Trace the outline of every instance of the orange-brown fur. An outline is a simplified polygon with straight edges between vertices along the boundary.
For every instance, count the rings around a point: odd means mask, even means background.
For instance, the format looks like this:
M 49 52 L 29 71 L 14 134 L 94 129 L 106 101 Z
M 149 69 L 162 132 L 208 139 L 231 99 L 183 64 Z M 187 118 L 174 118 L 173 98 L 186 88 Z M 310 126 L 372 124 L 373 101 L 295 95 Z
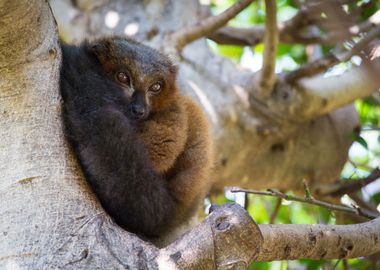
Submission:
M 140 123 L 143 127 L 140 136 L 147 148 L 149 155 L 154 166 L 160 173 L 164 173 L 168 182 L 170 191 L 174 198 L 178 203 L 178 213 L 179 219 L 185 219 L 192 215 L 198 208 L 201 202 L 208 192 L 212 183 L 210 176 L 213 160 L 213 146 L 210 134 L 208 121 L 202 109 L 189 97 L 179 95 L 175 103 L 182 107 L 181 112 L 157 114 L 147 121 Z
M 166 110 L 154 114 L 146 120 L 139 123 L 138 128 L 138 133 L 139 137 L 143 142 L 147 149 L 153 167 L 160 173 L 166 173 L 173 167 L 176 160 L 180 153 L 184 150 L 187 138 L 187 128 L 188 116 L 185 110 L 184 105 L 178 94 L 177 100 L 173 100 L 173 104 Z

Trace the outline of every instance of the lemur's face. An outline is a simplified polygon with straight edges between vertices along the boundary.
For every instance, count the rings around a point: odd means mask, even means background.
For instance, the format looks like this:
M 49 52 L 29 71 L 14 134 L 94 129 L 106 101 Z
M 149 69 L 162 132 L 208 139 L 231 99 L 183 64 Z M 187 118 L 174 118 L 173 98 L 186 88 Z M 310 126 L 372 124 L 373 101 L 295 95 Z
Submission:
M 113 80 L 130 99 L 129 108 L 132 117 L 137 120 L 144 120 L 151 114 L 166 108 L 175 101 L 177 95 L 176 80 L 177 69 L 172 63 L 168 57 L 151 48 L 131 40 L 125 39 L 116 38 L 112 39 L 106 39 L 95 41 L 90 48 L 91 52 L 96 55 L 109 78 Z

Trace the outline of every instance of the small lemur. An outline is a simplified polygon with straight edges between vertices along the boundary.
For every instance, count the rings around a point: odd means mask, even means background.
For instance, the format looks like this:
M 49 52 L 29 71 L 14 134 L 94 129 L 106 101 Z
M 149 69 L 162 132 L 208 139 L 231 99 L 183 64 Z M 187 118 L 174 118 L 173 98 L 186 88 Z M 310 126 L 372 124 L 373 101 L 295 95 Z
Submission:
M 211 187 L 210 172 L 213 161 L 212 143 L 206 118 L 200 108 L 189 98 L 184 96 L 179 92 L 176 82 L 177 69 L 168 57 L 151 48 L 131 39 L 118 37 L 111 37 L 83 43 L 80 47 L 62 45 L 63 59 L 60 84 L 63 101 L 63 116 L 66 134 L 72 144 L 87 179 L 105 209 L 119 225 L 130 231 L 149 237 L 159 236 L 188 220 L 195 212 Z

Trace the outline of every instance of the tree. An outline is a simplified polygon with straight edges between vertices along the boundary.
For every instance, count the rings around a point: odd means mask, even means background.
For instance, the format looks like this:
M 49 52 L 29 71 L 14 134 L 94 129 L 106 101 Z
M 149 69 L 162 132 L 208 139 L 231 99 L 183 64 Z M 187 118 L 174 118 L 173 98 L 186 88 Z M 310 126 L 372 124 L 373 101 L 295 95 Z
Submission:
M 12 268 L 52 269 L 61 267 L 78 269 L 109 268 L 190 269 L 229 268 L 244 269 L 251 260 L 257 261 L 306 257 L 314 259 L 352 257 L 372 254 L 380 249 L 380 219 L 359 226 L 354 225 L 339 227 L 280 225 L 257 226 L 242 209 L 235 205 L 218 208 L 200 225 L 168 247 L 159 249 L 133 235 L 118 228 L 104 212 L 89 189 L 63 136 L 60 117 L 60 99 L 58 89 L 59 64 L 61 56 L 57 38 L 57 29 L 50 9 L 46 1 L 18 1 L 0 0 L 0 78 L 1 182 L 0 197 L 3 202 L 0 241 L 0 265 Z M 304 178 L 310 181 L 313 191 L 318 185 L 335 181 L 344 163 L 351 140 L 349 135 L 357 125 L 357 117 L 350 103 L 356 99 L 374 93 L 377 83 L 366 70 L 367 64 L 348 71 L 337 78 L 306 77 L 325 70 L 339 61 L 332 56 L 283 77 L 274 75 L 273 50 L 267 50 L 262 72 L 257 74 L 239 70 L 233 63 L 210 52 L 203 39 L 189 43 L 206 35 L 216 40 L 232 39 L 236 42 L 258 42 L 262 40 L 263 28 L 233 29 L 222 27 L 233 17 L 253 1 L 241 0 L 220 15 L 212 17 L 195 1 L 172 1 L 170 8 L 162 1 L 141 1 L 126 3 L 122 1 L 63 1 L 50 1 L 64 40 L 79 41 L 86 37 L 99 36 L 109 33 L 132 33 L 137 29 L 136 37 L 177 57 L 180 64 L 181 83 L 183 90 L 195 95 L 208 113 L 213 124 L 217 143 L 219 166 L 217 187 L 236 185 L 252 188 L 275 187 L 281 189 L 299 189 Z M 298 30 L 305 26 L 304 14 L 313 10 L 307 5 L 279 30 L 279 38 L 288 42 L 294 37 L 294 42 L 333 42 L 328 38 L 304 36 Z M 268 14 L 267 29 L 276 29 L 274 1 L 266 1 Z M 362 39 L 366 45 L 378 35 L 379 27 L 371 25 Z M 267 48 L 276 47 L 276 30 L 263 39 Z M 342 59 L 346 60 L 364 48 L 359 41 Z M 250 31 L 248 41 L 245 34 L 234 37 L 240 31 Z M 338 142 L 336 150 L 331 148 L 331 142 Z M 319 158 L 318 153 L 324 153 L 325 157 Z M 247 178 L 259 180 L 246 182 Z

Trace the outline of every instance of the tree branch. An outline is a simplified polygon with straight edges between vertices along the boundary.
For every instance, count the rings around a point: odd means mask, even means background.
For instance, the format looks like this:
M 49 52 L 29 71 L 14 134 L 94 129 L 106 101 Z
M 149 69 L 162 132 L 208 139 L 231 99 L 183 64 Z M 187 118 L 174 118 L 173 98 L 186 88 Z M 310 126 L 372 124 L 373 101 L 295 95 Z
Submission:
M 265 0 L 266 12 L 265 30 L 264 41 L 263 65 L 261 70 L 257 84 L 256 90 L 257 96 L 265 99 L 269 97 L 273 90 L 276 79 L 275 71 L 276 61 L 276 56 L 278 40 L 278 36 L 277 21 L 276 0 Z
M 160 251 L 157 261 L 164 262 L 170 259 L 176 263 L 178 269 L 246 269 L 259 252 L 263 239 L 259 228 L 249 215 L 243 208 L 236 204 L 228 204 L 216 208 L 203 223 L 188 232 L 175 242 Z M 159 264 L 159 266 L 166 266 L 163 264 Z M 163 270 L 168 268 L 162 267 Z
M 243 10 L 250 4 L 254 1 L 252 0 L 239 0 L 239 1 L 220 14 L 209 18 L 202 21 L 200 23 L 178 31 L 170 35 L 170 39 L 179 53 L 184 48 L 188 44 L 200 38 L 204 37 L 218 29 L 226 24 L 230 20 Z
M 330 68 L 337 64 L 350 60 L 354 55 L 360 55 L 365 48 L 371 41 L 380 36 L 380 25 L 373 29 L 367 34 L 348 51 L 337 56 L 333 55 L 335 54 L 330 54 L 327 56 L 310 63 L 306 64 L 300 68 L 291 72 L 286 75 L 286 79 L 289 83 L 293 83 L 301 78 L 305 77 L 309 77 L 325 71 Z
M 328 77 L 324 77 L 323 75 L 319 75 L 309 78 L 303 78 L 297 82 L 301 101 L 293 112 L 294 117 L 305 119 L 312 119 L 320 115 L 326 114 L 353 102 L 357 99 L 364 98 L 371 95 L 379 88 L 380 84 L 379 80 L 373 75 L 377 72 L 373 70 L 369 70 L 368 65 L 363 65 L 359 67 L 354 67 L 340 75 Z M 378 64 L 376 61 L 372 61 L 371 68 L 378 70 Z
M 333 33 L 328 33 L 325 35 L 316 35 L 303 33 L 306 26 L 312 25 L 315 22 L 309 18 L 309 14 L 314 12 L 314 9 L 306 4 L 306 6 L 302 6 L 298 12 L 290 19 L 283 23 L 279 23 L 277 27 L 279 31 L 279 40 L 281 43 L 292 44 L 302 44 L 307 45 L 311 44 L 334 45 L 343 40 Z M 246 46 L 255 46 L 263 42 L 264 38 L 265 27 L 262 24 L 257 26 L 249 27 L 246 28 L 226 26 L 221 28 L 216 31 L 209 34 L 208 38 L 220 44 Z M 348 35 L 352 36 L 356 36 L 369 31 L 380 23 L 380 11 L 378 11 L 365 21 L 349 28 Z
M 264 37 L 265 28 L 262 26 L 255 26 L 247 28 L 237 27 L 226 26 L 221 28 L 214 32 L 211 33 L 206 37 L 212 40 L 219 44 L 231 45 L 248 46 L 254 46 L 262 42 Z
M 359 190 L 369 184 L 375 181 L 380 178 L 380 169 L 376 168 L 368 177 L 356 180 L 348 181 L 339 181 L 341 182 L 334 185 L 328 185 L 321 194 L 324 195 L 336 196 L 336 197 L 355 192 Z
M 277 198 L 277 200 L 274 208 L 270 216 L 269 223 L 270 224 L 274 224 L 280 210 L 282 205 L 282 198 Z
M 326 259 L 324 260 L 333 259 L 352 258 L 356 257 L 367 256 L 380 251 L 380 218 L 368 222 L 354 225 L 321 225 L 317 224 L 309 225 L 260 225 L 259 227 L 265 240 L 255 260 L 258 261 L 291 260 L 301 258 L 317 260 Z
M 226 26 L 221 28 L 215 32 L 211 33 L 207 37 L 212 40 L 219 44 L 231 45 L 248 46 L 255 46 L 263 42 L 264 37 L 265 27 L 260 25 L 246 28 Z M 279 34 L 279 42 L 283 43 L 292 44 L 306 44 L 304 45 L 313 44 L 335 44 L 335 40 L 324 38 L 318 35 L 299 35 L 296 33 L 290 34 L 280 25 L 278 26 Z
M 304 198 L 297 196 L 293 195 L 285 194 L 281 192 L 268 189 L 267 191 L 261 191 L 242 189 L 234 189 L 230 191 L 234 193 L 237 192 L 245 192 L 251 194 L 270 196 L 284 199 L 290 201 L 295 201 L 318 206 L 328 209 L 338 211 L 354 214 L 371 219 L 377 218 L 380 215 L 374 216 L 363 212 L 360 208 L 356 208 L 350 207 L 343 205 L 338 205 L 332 204 L 315 199 L 311 197 L 304 197 Z

